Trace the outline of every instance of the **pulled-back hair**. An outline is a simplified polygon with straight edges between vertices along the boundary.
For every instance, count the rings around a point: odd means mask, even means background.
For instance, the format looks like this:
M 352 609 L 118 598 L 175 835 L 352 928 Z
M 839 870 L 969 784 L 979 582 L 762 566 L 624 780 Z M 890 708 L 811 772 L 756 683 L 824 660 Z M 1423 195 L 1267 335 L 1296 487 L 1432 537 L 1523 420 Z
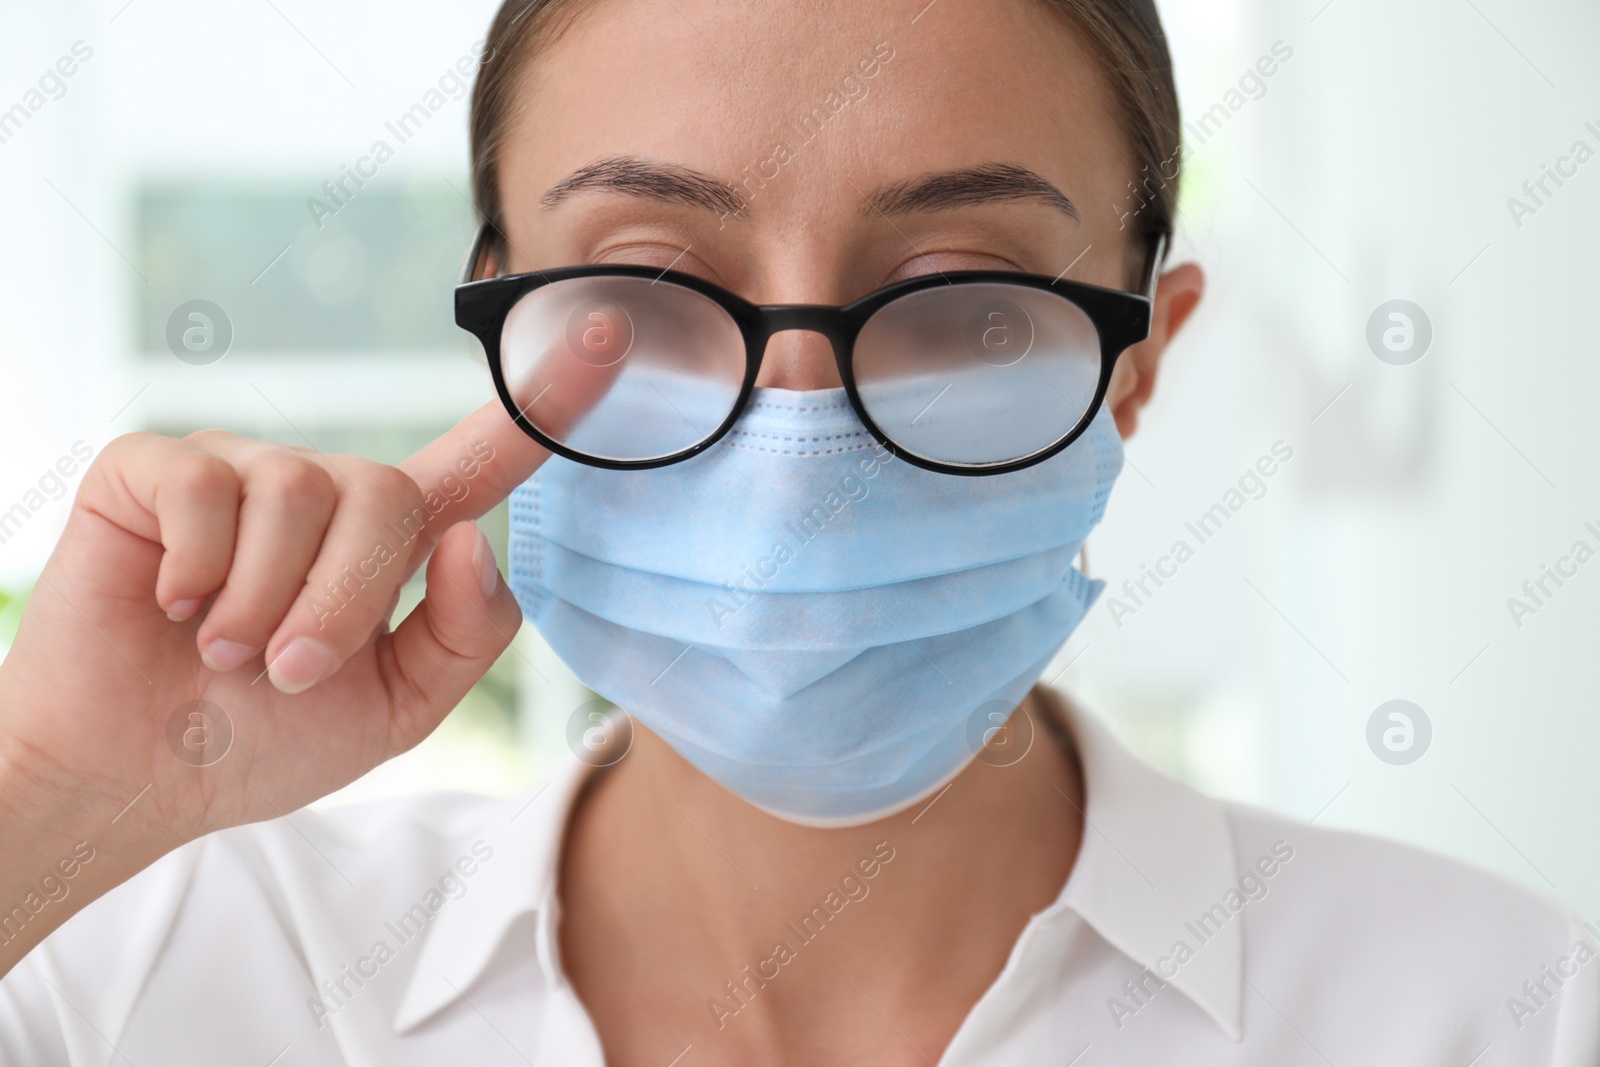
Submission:
M 1100 59 L 1136 169 L 1116 209 L 1123 224 L 1132 231 L 1131 249 L 1140 251 L 1151 237 L 1171 238 L 1175 222 L 1182 149 L 1180 116 L 1170 54 L 1154 0 L 1040 0 L 1080 31 Z M 486 40 L 482 66 L 473 92 L 470 130 L 472 179 L 476 205 L 497 244 L 505 233 L 498 163 L 502 144 L 514 116 L 515 98 L 525 67 L 583 10 L 582 0 L 505 0 L 495 17 Z

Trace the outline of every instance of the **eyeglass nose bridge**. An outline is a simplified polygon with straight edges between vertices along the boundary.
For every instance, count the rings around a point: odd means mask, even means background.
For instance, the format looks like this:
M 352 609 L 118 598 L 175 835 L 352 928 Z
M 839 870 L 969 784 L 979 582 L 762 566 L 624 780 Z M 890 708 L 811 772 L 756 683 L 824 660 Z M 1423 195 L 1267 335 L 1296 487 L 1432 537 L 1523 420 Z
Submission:
M 817 333 L 828 339 L 837 349 L 846 345 L 854 332 L 842 308 L 819 305 L 773 305 L 756 308 L 762 341 L 769 341 L 773 335 L 783 332 L 798 331 Z
M 768 305 L 754 308 L 755 329 L 752 344 L 751 382 L 755 379 L 772 338 L 778 334 L 788 332 L 805 332 L 820 335 L 829 343 L 842 381 L 850 392 L 850 353 L 857 326 L 843 308 L 824 305 Z

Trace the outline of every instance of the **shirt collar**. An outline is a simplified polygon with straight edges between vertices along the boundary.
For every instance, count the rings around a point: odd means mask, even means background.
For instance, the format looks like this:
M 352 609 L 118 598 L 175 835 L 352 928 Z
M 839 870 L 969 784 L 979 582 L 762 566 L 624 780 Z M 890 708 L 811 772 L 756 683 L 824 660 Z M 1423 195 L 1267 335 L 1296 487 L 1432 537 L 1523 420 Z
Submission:
M 474 879 L 470 906 L 441 909 L 430 924 L 394 1019 L 394 1031 L 400 1035 L 418 1026 L 464 994 L 481 978 L 518 920 L 531 915 L 538 919 L 535 949 L 541 969 L 552 990 L 565 984 L 554 934 L 557 915 L 558 865 L 570 810 L 595 768 L 572 757 L 565 757 L 546 784 L 519 796 L 494 802 L 472 832 L 494 848 L 493 862 L 485 863 Z
M 1237 861 L 1224 805 L 1140 763 L 1090 716 L 1042 686 L 1035 690 L 1045 711 L 1064 726 L 1075 745 L 1083 773 L 1087 807 L 1080 851 L 1060 897 L 1035 920 L 1045 922 L 1067 909 L 1076 913 L 1111 945 L 1195 1002 L 1234 1042 L 1242 1039 L 1242 923 L 1208 920 L 1225 901 L 1238 884 Z M 518 919 L 537 914 L 537 959 L 551 990 L 566 986 L 556 942 L 558 865 L 570 810 L 594 768 L 568 757 L 545 786 L 529 794 L 494 803 L 477 831 L 496 851 L 475 880 L 472 907 L 443 909 L 431 924 L 393 1022 L 398 1034 L 415 1028 L 462 995 L 482 976 Z
M 1240 873 L 1224 804 L 1164 775 L 1132 756 L 1096 719 L 1042 686 L 1037 692 L 1047 714 L 1055 714 L 1073 739 L 1083 773 L 1087 808 L 1079 853 L 1060 898 L 1041 918 L 1070 907 L 1113 946 L 1193 1001 L 1235 1042 L 1242 1039 L 1243 923 L 1232 919 L 1244 902 L 1237 889 Z

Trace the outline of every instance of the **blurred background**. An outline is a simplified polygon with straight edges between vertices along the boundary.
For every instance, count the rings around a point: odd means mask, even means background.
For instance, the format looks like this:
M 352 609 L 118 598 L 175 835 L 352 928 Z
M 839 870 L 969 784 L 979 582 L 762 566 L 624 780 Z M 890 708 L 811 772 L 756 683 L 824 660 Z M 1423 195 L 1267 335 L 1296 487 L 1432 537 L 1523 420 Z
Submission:
M 1600 421 L 1594 288 L 1600 220 L 1600 8 L 1582 0 L 1191 0 L 1163 3 L 1188 126 L 1179 254 L 1205 265 L 1209 296 L 1174 351 L 1086 565 L 1109 589 L 1045 678 L 1091 707 L 1150 761 L 1213 792 L 1305 819 L 1408 841 L 1494 869 L 1600 918 L 1600 561 Z M 449 293 L 473 228 L 466 168 L 466 88 L 495 2 L 135 0 L 0 1 L 0 649 L 64 521 L 86 456 L 133 429 L 182 434 L 203 426 L 395 463 L 493 395 L 477 344 L 453 326 Z M 567 720 L 587 695 L 526 625 L 511 650 L 431 739 L 322 804 L 438 788 L 510 793 L 535 784 L 566 752 Z M 504 561 L 505 507 L 483 522 Z

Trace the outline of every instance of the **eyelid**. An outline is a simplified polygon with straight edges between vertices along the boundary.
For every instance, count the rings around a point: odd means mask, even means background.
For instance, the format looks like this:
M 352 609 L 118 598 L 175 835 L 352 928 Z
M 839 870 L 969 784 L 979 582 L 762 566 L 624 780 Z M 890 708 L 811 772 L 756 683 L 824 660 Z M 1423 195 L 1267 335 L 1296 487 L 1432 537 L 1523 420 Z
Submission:
M 1009 259 L 991 252 L 978 252 L 970 250 L 940 249 L 932 251 L 920 250 L 915 256 L 903 261 L 886 275 L 886 284 L 948 271 L 967 270 L 993 270 L 1029 273 L 1024 267 Z M 941 257 L 960 258 L 970 261 L 957 265 L 930 265 L 925 269 L 908 269 L 917 265 L 920 261 L 935 260 Z M 976 263 L 971 260 L 982 260 L 986 262 Z
M 595 250 L 588 259 L 589 263 L 597 265 L 611 264 L 640 265 L 710 277 L 713 273 L 707 264 L 693 253 L 693 243 L 682 246 L 663 241 L 635 240 L 604 246 Z M 614 258 L 619 253 L 628 253 L 635 251 L 649 252 L 648 260 L 643 262 L 630 258 L 624 259 Z

